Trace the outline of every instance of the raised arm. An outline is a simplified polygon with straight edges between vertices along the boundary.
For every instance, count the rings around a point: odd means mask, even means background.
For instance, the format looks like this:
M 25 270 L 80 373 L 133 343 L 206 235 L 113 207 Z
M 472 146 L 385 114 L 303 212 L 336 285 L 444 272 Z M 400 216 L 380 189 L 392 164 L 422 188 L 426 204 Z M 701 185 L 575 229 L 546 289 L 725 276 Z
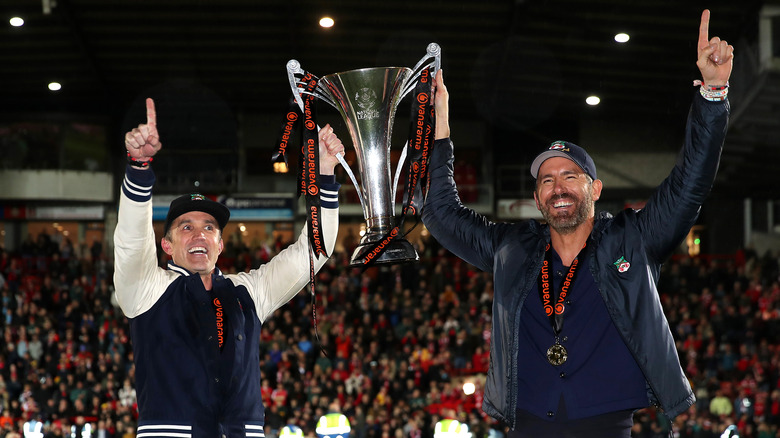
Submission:
M 157 129 L 155 105 L 152 99 L 146 99 L 147 118 L 146 124 L 141 124 L 125 134 L 125 144 L 128 160 L 121 190 L 117 226 L 114 235 L 114 246 L 115 266 L 114 281 L 117 300 L 126 316 L 133 317 L 141 313 L 154 303 L 156 293 L 162 293 L 165 287 L 158 287 L 158 282 L 164 282 L 163 270 L 158 268 L 155 236 L 152 224 L 152 188 L 156 178 L 150 167 L 151 159 L 162 147 Z
M 435 142 L 431 156 L 429 181 L 430 186 L 422 213 L 423 222 L 436 240 L 454 254 L 480 269 L 488 272 L 492 270 L 495 250 L 495 239 L 508 224 L 495 224 L 463 205 L 460 200 L 454 178 L 454 145 L 449 139 L 450 133 L 449 120 L 449 95 L 443 80 L 443 74 L 441 69 L 436 76 L 434 84 L 434 102 L 436 114 Z
M 717 171 L 728 124 L 729 104 L 726 98 L 726 86 L 732 70 L 734 48 L 718 37 L 709 38 L 710 10 L 705 10 L 701 17 L 697 46 L 697 65 L 702 75 L 702 93 L 696 93 L 687 122 L 683 148 L 671 173 L 657 189 L 639 215 L 638 225 L 646 237 L 648 254 L 662 262 L 681 241 L 695 223 L 702 204 L 711 190 Z
M 255 303 L 258 316 L 262 322 L 275 310 L 286 303 L 308 284 L 310 277 L 310 255 L 307 227 L 304 226 L 296 242 L 275 256 L 271 261 L 248 273 L 240 273 L 231 277 L 235 282 L 246 285 Z M 344 147 L 341 141 L 334 133 L 330 125 L 326 125 L 319 130 L 320 172 L 321 176 L 320 193 L 322 231 L 327 252 L 331 254 L 335 246 L 338 230 L 338 190 L 340 186 L 335 180 L 334 169 L 338 162 L 337 155 L 343 153 Z M 317 272 L 327 261 L 327 257 L 320 256 L 314 260 L 314 268 Z

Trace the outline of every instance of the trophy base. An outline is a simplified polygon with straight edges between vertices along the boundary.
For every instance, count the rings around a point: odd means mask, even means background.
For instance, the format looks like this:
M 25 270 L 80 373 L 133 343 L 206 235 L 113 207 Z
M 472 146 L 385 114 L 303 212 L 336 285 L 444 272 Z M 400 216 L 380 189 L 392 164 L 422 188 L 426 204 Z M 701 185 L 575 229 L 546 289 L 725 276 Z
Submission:
M 419 257 L 416 251 L 408 240 L 399 237 L 391 242 L 380 256 L 370 262 L 372 264 L 398 264 L 418 261 Z M 373 245 L 370 243 L 365 243 L 361 242 L 354 251 L 350 260 L 349 267 L 358 267 L 366 265 L 364 261 Z

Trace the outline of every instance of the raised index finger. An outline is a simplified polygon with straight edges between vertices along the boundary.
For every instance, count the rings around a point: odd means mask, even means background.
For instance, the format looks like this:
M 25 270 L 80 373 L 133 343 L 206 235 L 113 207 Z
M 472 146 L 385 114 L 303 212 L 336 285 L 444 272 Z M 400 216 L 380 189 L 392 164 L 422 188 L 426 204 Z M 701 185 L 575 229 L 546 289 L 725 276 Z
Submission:
M 708 35 L 709 27 L 710 11 L 707 9 L 705 9 L 702 14 L 701 19 L 699 32 L 698 45 L 698 49 L 703 49 L 709 45 L 709 39 Z
M 156 112 L 154 102 L 152 98 L 146 98 L 147 121 L 147 125 L 156 126 Z

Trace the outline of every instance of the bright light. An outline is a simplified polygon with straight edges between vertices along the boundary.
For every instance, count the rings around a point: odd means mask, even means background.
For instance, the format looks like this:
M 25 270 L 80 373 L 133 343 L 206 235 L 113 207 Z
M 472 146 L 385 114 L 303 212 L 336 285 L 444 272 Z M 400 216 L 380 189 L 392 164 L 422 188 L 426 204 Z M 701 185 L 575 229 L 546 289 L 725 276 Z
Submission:
M 624 33 L 617 33 L 614 38 L 616 42 L 621 43 L 625 43 L 629 41 L 630 37 L 628 34 Z
M 333 18 L 325 16 L 326 17 L 321 18 L 319 22 L 320 26 L 324 28 L 329 28 L 334 26 L 335 22 Z
M 20 17 L 12 17 L 9 21 L 10 24 L 15 27 L 20 27 L 24 25 L 24 19 L 23 19 Z
M 600 102 L 600 98 L 597 96 L 593 95 L 586 98 L 586 102 L 588 105 L 595 106 L 599 104 Z
M 52 91 L 59 91 L 62 87 L 60 83 L 56 82 L 52 82 L 48 84 L 48 88 Z
M 241 232 L 244 233 L 245 233 L 247 228 L 246 228 L 245 224 L 241 223 L 240 223 L 238 227 Z
M 475 384 L 471 382 L 467 382 L 463 384 L 463 390 L 466 395 L 470 395 L 474 394 L 475 390 Z

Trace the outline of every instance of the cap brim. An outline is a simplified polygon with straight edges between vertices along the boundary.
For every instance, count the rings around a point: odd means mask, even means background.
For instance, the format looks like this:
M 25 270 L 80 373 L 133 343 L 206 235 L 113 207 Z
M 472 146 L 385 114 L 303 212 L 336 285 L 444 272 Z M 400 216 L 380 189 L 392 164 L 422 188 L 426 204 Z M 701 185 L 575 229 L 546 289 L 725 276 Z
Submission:
M 530 171 L 535 180 L 538 178 L 538 172 L 543 162 L 550 158 L 557 157 L 562 157 L 568 159 L 573 162 L 579 166 L 569 155 L 563 152 L 556 150 L 548 150 L 539 154 L 534 160 L 531 165 Z
M 230 213 L 228 208 L 222 204 L 214 201 L 200 201 L 191 201 L 181 204 L 170 210 L 168 214 L 169 220 L 166 221 L 166 230 L 171 227 L 174 221 L 179 217 L 189 212 L 196 211 L 203 212 L 213 216 L 222 231 L 229 221 Z

